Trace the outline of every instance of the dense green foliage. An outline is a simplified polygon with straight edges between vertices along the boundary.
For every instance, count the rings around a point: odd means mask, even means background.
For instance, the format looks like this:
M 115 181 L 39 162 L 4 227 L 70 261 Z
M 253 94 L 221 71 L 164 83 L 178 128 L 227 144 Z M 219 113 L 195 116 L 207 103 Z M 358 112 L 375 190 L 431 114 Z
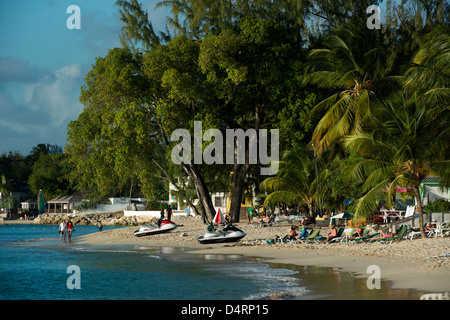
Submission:
M 343 200 L 353 199 L 352 208 L 356 214 L 366 216 L 373 212 L 380 200 L 391 201 L 396 184 L 410 187 L 419 201 L 419 215 L 423 217 L 418 188 L 423 177 L 432 175 L 441 177 L 442 186 L 450 187 L 449 145 L 450 59 L 450 4 L 442 0 L 361 1 L 343 0 L 259 0 L 255 1 L 165 0 L 157 5 L 171 9 L 165 33 L 156 34 L 148 15 L 137 0 L 117 0 L 123 26 L 121 36 L 122 48 L 112 48 L 105 57 L 98 57 L 86 77 L 80 98 L 84 108 L 79 117 L 68 125 L 68 142 L 64 155 L 47 155 L 35 158 L 25 166 L 16 165 L 7 174 L 27 176 L 34 192 L 48 181 L 56 181 L 48 191 L 56 193 L 73 188 L 92 191 L 98 196 L 124 193 L 133 190 L 142 192 L 156 208 L 170 182 L 175 188 L 174 193 L 209 220 L 215 214 L 210 195 L 213 191 L 229 192 L 231 199 L 230 213 L 235 221 L 239 219 L 241 196 L 254 184 L 256 192 L 265 191 L 264 203 L 269 206 L 279 202 L 314 211 L 343 207 Z M 269 177 L 259 175 L 260 163 L 249 163 L 247 153 L 245 162 L 207 164 L 195 161 L 176 165 L 171 161 L 171 150 L 178 141 L 172 141 L 171 134 L 177 129 L 187 129 L 193 137 L 195 121 L 202 121 L 202 133 L 209 129 L 219 130 L 224 136 L 227 129 L 256 129 L 259 138 L 259 129 L 278 129 L 280 133 L 280 169 L 276 175 Z M 380 29 L 369 29 L 366 24 L 369 14 L 365 12 L 369 5 L 382 5 L 386 8 Z M 205 138 L 201 143 L 202 152 L 209 146 Z M 0 167 L 10 165 L 0 158 Z M 10 153 L 11 164 L 18 156 Z M 199 199 L 198 205 L 193 205 L 194 199 Z

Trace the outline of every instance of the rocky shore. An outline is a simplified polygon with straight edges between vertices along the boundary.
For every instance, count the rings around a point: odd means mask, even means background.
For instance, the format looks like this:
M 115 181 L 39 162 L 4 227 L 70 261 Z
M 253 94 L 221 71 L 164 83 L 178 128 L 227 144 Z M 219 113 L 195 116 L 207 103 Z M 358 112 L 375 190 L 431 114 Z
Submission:
M 66 221 L 70 218 L 72 222 L 76 225 L 96 225 L 100 223 L 106 226 L 137 226 L 141 224 L 146 224 L 151 223 L 156 221 L 156 218 L 149 217 L 131 216 L 124 216 L 123 213 L 103 213 L 101 214 L 93 214 L 73 217 L 66 214 L 43 214 L 30 221 L 30 223 L 39 224 L 59 224 L 64 218 Z

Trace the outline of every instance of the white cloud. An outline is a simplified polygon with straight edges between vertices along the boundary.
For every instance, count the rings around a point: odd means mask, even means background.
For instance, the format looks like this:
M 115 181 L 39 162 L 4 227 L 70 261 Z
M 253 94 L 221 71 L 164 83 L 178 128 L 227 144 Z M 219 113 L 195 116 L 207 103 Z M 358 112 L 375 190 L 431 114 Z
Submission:
M 27 154 L 31 148 L 39 143 L 49 143 L 64 146 L 67 135 L 67 124 L 78 117 L 82 109 L 82 105 L 79 101 L 80 89 L 83 82 L 85 71 L 80 64 L 71 64 L 63 67 L 52 73 L 40 73 L 40 78 L 33 81 L 19 81 L 12 79 L 8 82 L 0 82 L 0 140 L 1 152 L 16 150 Z
M 38 82 L 25 86 L 23 94 L 24 103 L 30 110 L 43 112 L 47 114 L 49 119 L 51 119 L 53 124 L 58 126 L 77 117 L 81 111 L 82 107 L 78 99 L 83 78 L 80 64 L 72 64 L 61 68 L 52 74 L 42 79 Z

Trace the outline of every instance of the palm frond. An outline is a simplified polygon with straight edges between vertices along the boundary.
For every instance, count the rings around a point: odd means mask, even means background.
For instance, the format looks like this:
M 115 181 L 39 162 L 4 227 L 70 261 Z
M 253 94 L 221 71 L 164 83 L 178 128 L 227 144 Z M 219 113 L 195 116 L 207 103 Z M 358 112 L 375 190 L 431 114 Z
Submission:
M 389 184 L 391 180 L 390 178 L 385 178 L 387 179 L 382 180 L 371 188 L 367 193 L 360 198 L 355 201 L 355 210 L 353 219 L 357 219 L 360 217 L 366 217 L 370 215 L 376 208 L 379 201 L 386 198 L 385 192 L 383 192 L 383 188 L 384 188 Z

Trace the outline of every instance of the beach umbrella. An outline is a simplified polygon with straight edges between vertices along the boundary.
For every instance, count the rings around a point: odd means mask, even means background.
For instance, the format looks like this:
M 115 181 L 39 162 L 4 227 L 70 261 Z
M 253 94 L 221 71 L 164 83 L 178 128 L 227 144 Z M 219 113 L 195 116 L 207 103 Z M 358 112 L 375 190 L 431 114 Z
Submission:
M 331 217 L 331 219 L 335 219 L 333 218 L 340 219 L 350 219 L 354 216 L 350 213 L 346 212 L 342 212 L 342 213 L 337 214 Z
M 351 219 L 353 216 L 353 214 L 347 212 L 343 212 L 338 214 L 337 214 L 331 217 L 331 223 L 335 225 L 334 220 L 335 219 L 345 219 L 345 224 L 347 223 L 347 219 Z
M 224 218 L 220 210 L 220 208 L 219 208 L 213 220 L 213 222 L 218 224 L 226 222 L 224 220 Z
M 42 188 L 39 192 L 37 201 L 38 203 L 38 210 L 40 214 L 44 213 L 46 209 L 46 207 L 43 195 Z

